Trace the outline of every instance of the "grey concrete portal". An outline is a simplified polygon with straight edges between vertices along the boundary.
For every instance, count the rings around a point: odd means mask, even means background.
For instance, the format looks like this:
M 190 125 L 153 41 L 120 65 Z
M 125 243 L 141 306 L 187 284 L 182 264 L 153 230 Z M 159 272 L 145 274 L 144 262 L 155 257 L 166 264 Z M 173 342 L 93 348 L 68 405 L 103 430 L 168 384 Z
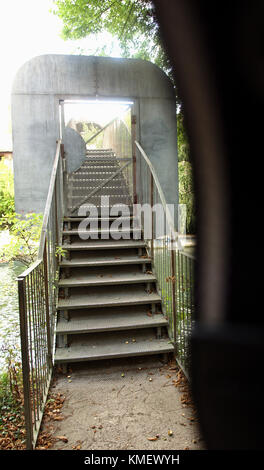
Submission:
M 136 59 L 121 59 L 87 56 L 59 55 L 44 55 L 35 58 L 24 64 L 18 72 L 13 85 L 12 96 L 12 123 L 16 210 L 20 213 L 35 212 L 43 212 L 47 195 L 52 165 L 55 153 L 56 141 L 59 137 L 59 100 L 97 99 L 133 100 L 133 112 L 137 117 L 137 138 L 154 165 L 168 203 L 178 204 L 176 104 L 173 87 L 167 76 L 156 66 L 149 62 Z

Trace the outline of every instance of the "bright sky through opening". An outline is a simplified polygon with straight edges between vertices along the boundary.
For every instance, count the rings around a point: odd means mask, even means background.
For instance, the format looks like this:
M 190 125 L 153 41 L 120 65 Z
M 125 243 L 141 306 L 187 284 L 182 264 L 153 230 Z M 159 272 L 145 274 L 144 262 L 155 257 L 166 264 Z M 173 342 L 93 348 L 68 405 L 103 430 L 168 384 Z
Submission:
M 113 118 L 120 116 L 133 104 L 132 102 L 104 101 L 99 100 L 97 101 L 75 102 L 65 102 L 64 108 L 65 118 L 65 124 L 67 125 L 71 119 L 85 122 L 89 121 L 94 122 L 102 126 L 104 126 L 110 122 Z
M 62 27 L 62 21 L 56 16 L 49 12 L 53 5 L 53 0 L 13 0 L 4 1 L 0 1 L 0 13 L 1 23 L 0 34 L 1 54 L 0 105 L 0 150 L 5 150 L 11 147 L 10 101 L 12 85 L 15 75 L 19 68 L 27 61 L 39 55 L 46 54 L 78 54 L 81 48 L 86 55 L 96 55 L 99 46 L 111 45 L 111 50 L 109 50 L 109 56 L 116 57 L 120 57 L 120 49 L 113 41 L 112 37 L 107 33 L 102 34 L 97 38 L 91 38 L 78 41 L 65 41 L 61 39 L 60 34 Z

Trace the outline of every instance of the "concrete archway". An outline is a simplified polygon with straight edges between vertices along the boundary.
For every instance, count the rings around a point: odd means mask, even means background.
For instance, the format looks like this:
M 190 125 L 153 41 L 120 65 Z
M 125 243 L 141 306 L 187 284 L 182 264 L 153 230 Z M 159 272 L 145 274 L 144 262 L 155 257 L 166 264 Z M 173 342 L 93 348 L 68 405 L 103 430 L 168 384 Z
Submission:
M 13 85 L 12 96 L 12 122 L 16 211 L 20 213 L 35 212 L 43 212 L 45 204 L 56 143 L 59 136 L 59 100 L 93 98 L 133 100 L 133 112 L 137 117 L 137 138 L 153 163 L 168 203 L 178 204 L 177 139 L 175 95 L 173 85 L 163 71 L 149 62 L 137 59 L 118 59 L 102 57 L 63 55 L 44 55 L 35 58 L 24 64 L 18 72 Z

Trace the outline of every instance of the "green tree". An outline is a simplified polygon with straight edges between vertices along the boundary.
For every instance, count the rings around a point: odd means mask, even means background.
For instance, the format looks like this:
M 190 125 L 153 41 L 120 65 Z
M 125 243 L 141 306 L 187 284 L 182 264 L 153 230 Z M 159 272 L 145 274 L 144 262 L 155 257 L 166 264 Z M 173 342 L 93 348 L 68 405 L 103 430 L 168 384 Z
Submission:
M 61 0 L 55 0 L 55 7 L 53 12 L 63 20 L 64 25 L 61 36 L 65 39 L 79 39 L 106 31 L 118 40 L 122 53 L 122 57 L 139 58 L 152 61 L 169 73 L 171 72 L 171 67 L 169 61 L 162 45 L 159 28 L 152 2 L 147 0 Z
M 192 234 L 196 234 L 196 213 L 194 192 L 193 181 L 193 175 L 192 166 L 190 162 L 184 160 L 179 162 L 178 166 L 179 178 L 179 204 L 186 204 L 187 216 L 186 225 L 186 229 L 187 233 Z
M 151 61 L 164 70 L 174 84 L 177 104 L 179 105 L 179 112 L 177 116 L 178 138 L 179 180 L 180 203 L 187 204 L 187 230 L 190 234 L 195 232 L 195 208 L 192 175 L 189 146 L 184 126 L 184 119 L 180 99 L 178 98 L 176 85 L 172 73 L 172 68 L 164 49 L 162 42 L 158 23 L 153 5 L 150 0 L 55 0 L 54 14 L 58 15 L 63 21 L 64 25 L 62 35 L 64 39 L 79 39 L 106 31 L 117 39 L 121 48 L 123 57 L 130 58 L 139 58 Z M 103 55 L 107 51 L 103 46 L 101 51 L 96 51 L 96 55 Z
M 184 122 L 184 116 L 182 112 L 177 113 L 177 130 L 178 150 L 178 160 L 179 162 L 184 161 L 190 162 L 190 151 L 189 144 L 185 129 Z

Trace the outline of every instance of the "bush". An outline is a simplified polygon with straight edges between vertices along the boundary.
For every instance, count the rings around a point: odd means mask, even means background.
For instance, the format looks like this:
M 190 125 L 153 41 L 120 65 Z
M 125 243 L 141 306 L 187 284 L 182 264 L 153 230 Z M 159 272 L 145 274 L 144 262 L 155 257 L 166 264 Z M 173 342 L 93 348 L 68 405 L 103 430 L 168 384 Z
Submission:
M 13 173 L 11 169 L 5 165 L 5 163 L 1 161 L 0 164 L 0 220 L 2 228 L 8 228 L 10 224 L 10 220 L 14 214 L 15 210 L 14 197 L 14 190 Z
M 38 251 L 41 230 L 43 217 L 42 214 L 31 213 L 26 215 L 25 219 L 20 218 L 17 214 L 9 217 L 11 241 L 0 248 L 0 259 L 6 262 L 15 261 L 19 261 L 27 267 L 31 265 L 36 260 Z

